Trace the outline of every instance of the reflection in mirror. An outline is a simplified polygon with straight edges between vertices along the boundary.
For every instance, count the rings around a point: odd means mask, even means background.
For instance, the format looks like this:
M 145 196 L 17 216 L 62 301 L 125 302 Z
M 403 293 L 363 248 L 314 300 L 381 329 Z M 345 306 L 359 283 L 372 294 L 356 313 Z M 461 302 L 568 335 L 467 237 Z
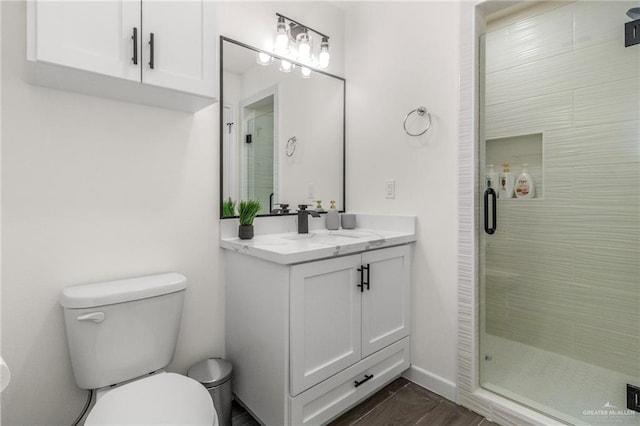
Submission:
M 295 64 L 289 72 L 282 72 L 277 56 L 271 61 L 257 61 L 259 50 L 235 41 L 221 37 L 221 216 L 229 217 L 222 205 L 229 200 L 238 204 L 240 200 L 257 200 L 261 206 L 260 215 L 275 215 L 295 213 L 298 204 L 316 205 L 316 200 L 322 200 L 322 207 L 327 210 L 331 200 L 335 200 L 339 210 L 344 210 L 344 79 L 326 73 L 312 70 L 309 76 L 302 75 L 299 64 Z

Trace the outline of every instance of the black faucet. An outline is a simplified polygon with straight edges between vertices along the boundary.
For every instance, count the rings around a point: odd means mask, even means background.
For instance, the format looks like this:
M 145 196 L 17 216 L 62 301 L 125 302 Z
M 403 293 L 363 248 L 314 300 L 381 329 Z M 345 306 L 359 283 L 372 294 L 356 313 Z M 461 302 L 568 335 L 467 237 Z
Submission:
M 320 215 L 317 211 L 313 210 L 306 210 L 308 205 L 304 204 L 300 204 L 302 205 L 298 205 L 299 210 L 298 211 L 298 234 L 307 234 L 309 231 L 308 223 L 309 221 L 309 213 L 314 217 L 320 217 Z

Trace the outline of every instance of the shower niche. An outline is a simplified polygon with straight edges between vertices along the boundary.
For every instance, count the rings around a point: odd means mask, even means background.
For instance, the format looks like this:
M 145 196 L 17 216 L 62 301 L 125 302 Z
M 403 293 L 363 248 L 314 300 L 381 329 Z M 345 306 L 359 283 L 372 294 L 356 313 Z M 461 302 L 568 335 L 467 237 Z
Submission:
M 523 165 L 527 164 L 528 172 L 534 183 L 535 193 L 532 199 L 542 199 L 544 194 L 543 151 L 543 134 L 538 132 L 533 134 L 519 135 L 501 138 L 487 139 L 485 143 L 485 173 L 489 173 L 489 166 L 492 165 L 495 174 L 498 197 L 498 201 L 524 201 L 515 196 L 514 191 L 506 191 L 502 173 L 508 169 L 512 182 L 516 181 L 523 171 Z

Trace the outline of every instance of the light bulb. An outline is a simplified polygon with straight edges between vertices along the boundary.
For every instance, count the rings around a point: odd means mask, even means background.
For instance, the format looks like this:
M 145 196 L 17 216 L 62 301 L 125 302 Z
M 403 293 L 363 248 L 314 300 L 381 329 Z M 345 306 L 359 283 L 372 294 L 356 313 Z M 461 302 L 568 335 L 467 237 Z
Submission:
M 328 67 L 330 59 L 329 48 L 328 38 L 323 36 L 322 41 L 320 47 L 320 51 L 318 59 L 320 68 L 324 69 Z
M 284 54 L 288 53 L 289 49 L 289 35 L 288 35 L 284 17 L 279 17 L 278 22 L 276 26 L 276 33 L 274 45 L 274 52 L 280 54 Z
M 268 54 L 263 52 L 259 52 L 257 56 L 257 63 L 263 65 L 270 65 L 272 61 L 273 58 L 269 55 Z
M 290 62 L 283 59 L 282 59 L 280 63 L 280 71 L 285 72 L 289 72 L 293 69 L 294 65 Z
M 305 63 L 311 61 L 311 48 L 308 34 L 305 28 L 305 31 L 297 36 L 298 48 L 298 60 Z
M 305 78 L 310 78 L 311 74 L 311 69 L 306 67 L 301 67 L 301 73 L 304 79 Z

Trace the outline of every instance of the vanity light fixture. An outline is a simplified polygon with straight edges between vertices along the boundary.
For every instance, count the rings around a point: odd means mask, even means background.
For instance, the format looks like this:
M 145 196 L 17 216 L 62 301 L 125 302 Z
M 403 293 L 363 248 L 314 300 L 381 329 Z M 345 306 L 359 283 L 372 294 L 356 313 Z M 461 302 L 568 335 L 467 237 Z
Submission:
M 329 36 L 321 33 L 299 22 L 276 12 L 277 22 L 275 29 L 275 38 L 272 52 L 281 57 L 295 61 L 308 66 L 300 66 L 301 71 L 303 78 L 310 78 L 311 74 L 311 68 L 327 69 L 330 60 L 329 45 Z M 274 60 L 267 53 L 261 52 L 258 55 L 257 62 L 262 65 L 270 65 Z M 289 72 L 296 67 L 293 63 L 281 58 L 279 69 L 284 72 Z M 310 32 L 314 33 L 321 39 L 318 54 L 314 54 L 313 38 Z

